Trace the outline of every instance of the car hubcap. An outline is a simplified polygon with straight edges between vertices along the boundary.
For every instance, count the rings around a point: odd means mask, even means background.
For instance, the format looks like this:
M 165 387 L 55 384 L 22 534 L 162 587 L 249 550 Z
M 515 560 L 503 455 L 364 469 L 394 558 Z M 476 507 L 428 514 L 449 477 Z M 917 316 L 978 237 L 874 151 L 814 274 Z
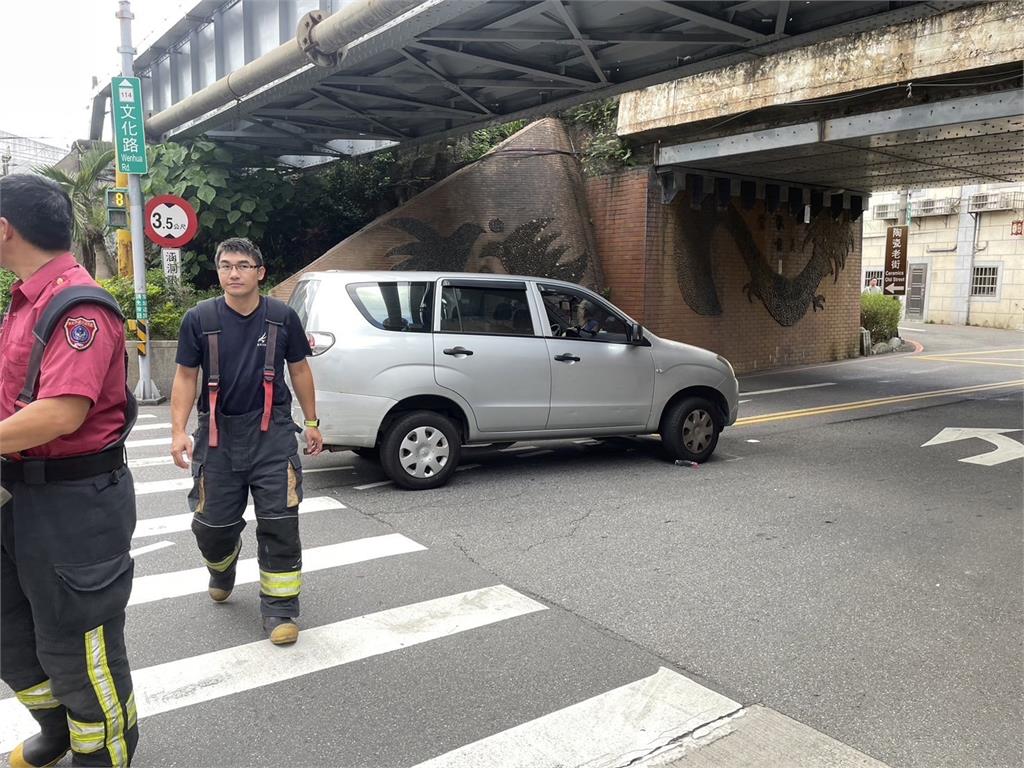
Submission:
M 444 434 L 439 430 L 433 427 L 424 426 L 411 430 L 403 440 L 399 449 L 399 458 L 402 468 L 413 477 L 428 478 L 436 475 L 447 465 L 450 454 L 450 445 Z
M 683 423 L 683 442 L 686 449 L 695 454 L 703 452 L 709 444 L 714 434 L 714 423 L 709 413 L 701 409 L 696 409 L 688 414 Z

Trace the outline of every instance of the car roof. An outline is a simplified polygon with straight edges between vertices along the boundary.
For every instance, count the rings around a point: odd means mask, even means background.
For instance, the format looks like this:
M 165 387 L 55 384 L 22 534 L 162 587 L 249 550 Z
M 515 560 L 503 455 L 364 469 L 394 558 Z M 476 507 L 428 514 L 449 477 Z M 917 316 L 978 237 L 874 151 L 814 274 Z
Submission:
M 514 275 L 498 273 L 444 272 L 410 271 L 370 271 L 348 270 L 327 270 L 304 272 L 299 280 L 315 279 L 342 282 L 346 284 L 365 282 L 402 282 L 406 281 L 435 282 L 440 279 L 473 279 L 491 281 L 508 281 L 512 282 L 537 281 L 570 287 L 585 287 L 577 284 L 545 277 Z

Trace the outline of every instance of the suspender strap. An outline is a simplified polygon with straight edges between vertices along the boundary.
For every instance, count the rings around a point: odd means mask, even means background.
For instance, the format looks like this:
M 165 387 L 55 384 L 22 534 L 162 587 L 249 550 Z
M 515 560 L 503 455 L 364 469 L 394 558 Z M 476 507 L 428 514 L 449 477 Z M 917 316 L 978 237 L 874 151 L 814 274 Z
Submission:
M 216 299 L 206 299 L 197 304 L 202 332 L 207 342 L 207 354 L 206 368 L 208 375 L 209 423 L 209 447 L 217 447 L 219 443 L 219 436 L 216 419 L 219 388 L 219 335 L 221 331 L 219 320 L 216 310 Z
M 82 303 L 98 304 L 111 310 L 122 322 L 124 317 L 119 304 L 107 291 L 95 285 L 86 286 L 72 286 L 57 293 L 50 301 L 38 320 L 33 330 L 34 343 L 29 359 L 24 386 L 17 398 L 15 405 L 18 409 L 26 406 L 35 401 L 39 375 L 46 347 L 58 323 L 71 308 Z M 125 348 L 124 357 L 126 376 L 126 406 L 124 427 L 118 439 L 106 449 L 123 446 L 137 419 L 138 413 L 138 404 L 127 384 L 128 356 Z
M 275 361 L 278 332 L 283 325 L 287 316 L 287 305 L 269 297 L 265 299 L 267 303 L 267 335 L 265 361 L 263 372 L 264 405 L 261 423 L 261 431 L 268 431 L 272 412 L 276 371 Z

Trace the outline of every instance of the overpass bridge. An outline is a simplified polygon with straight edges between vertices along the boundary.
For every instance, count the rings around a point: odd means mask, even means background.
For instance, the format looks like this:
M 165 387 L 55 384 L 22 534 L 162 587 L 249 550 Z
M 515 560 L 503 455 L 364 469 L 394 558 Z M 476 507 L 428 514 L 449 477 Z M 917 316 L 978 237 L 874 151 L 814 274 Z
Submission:
M 971 3 L 940 0 L 921 2 L 750 0 L 743 2 L 687 2 L 652 0 L 201 0 L 135 59 L 135 71 L 142 79 L 149 129 L 156 139 L 181 140 L 204 134 L 216 142 L 278 156 L 355 154 L 395 143 L 430 141 L 501 122 L 544 115 L 583 102 L 759 59 L 828 40 L 934 16 Z M 100 138 L 108 89 L 97 94 L 92 123 L 93 138 Z

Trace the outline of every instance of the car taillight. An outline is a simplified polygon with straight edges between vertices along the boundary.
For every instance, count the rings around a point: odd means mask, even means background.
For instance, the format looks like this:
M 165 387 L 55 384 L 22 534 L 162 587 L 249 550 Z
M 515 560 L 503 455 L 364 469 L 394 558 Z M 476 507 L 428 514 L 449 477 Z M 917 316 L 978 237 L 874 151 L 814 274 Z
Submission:
M 326 332 L 307 332 L 307 339 L 312 351 L 312 356 L 317 356 L 327 351 L 335 342 L 335 338 L 333 334 Z

